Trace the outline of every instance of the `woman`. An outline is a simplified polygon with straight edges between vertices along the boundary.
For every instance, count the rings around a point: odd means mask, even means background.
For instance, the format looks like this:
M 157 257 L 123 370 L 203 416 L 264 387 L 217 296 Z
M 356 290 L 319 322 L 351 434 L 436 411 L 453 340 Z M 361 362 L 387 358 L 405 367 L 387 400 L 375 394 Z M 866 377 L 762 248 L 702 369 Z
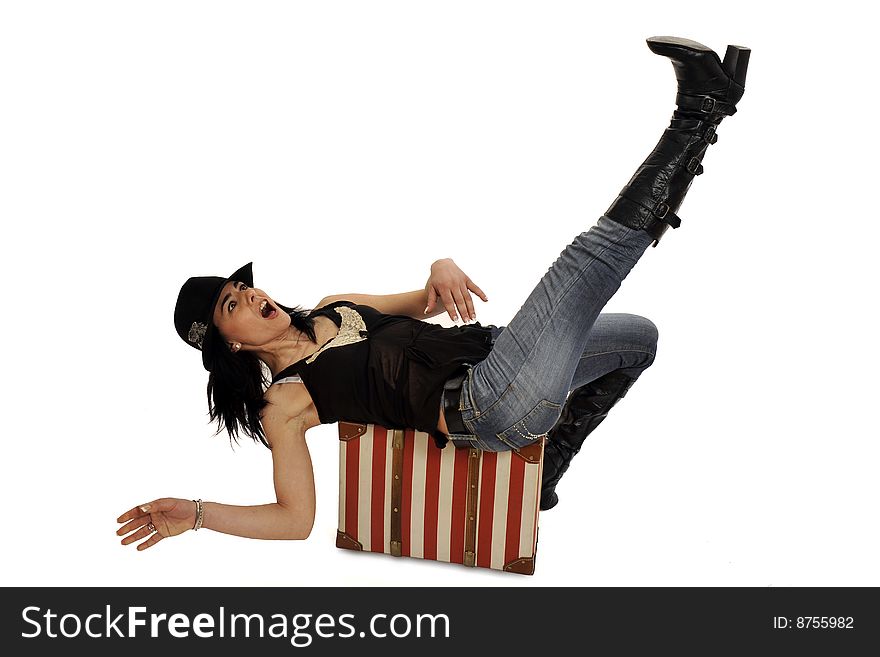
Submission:
M 743 91 L 750 50 L 730 45 L 723 62 L 713 50 L 692 40 L 657 36 L 646 40 L 651 51 L 671 59 L 678 83 L 677 108 L 655 148 L 599 220 L 564 249 L 507 327 L 471 325 L 446 328 L 425 321 L 431 306 L 420 312 L 424 294 L 327 297 L 310 313 L 282 306 L 253 284 L 250 262 L 227 278 L 193 277 L 182 286 L 175 312 L 175 326 L 183 341 L 202 352 L 203 365 L 210 372 L 208 390 L 210 415 L 234 437 L 239 429 L 272 449 L 277 502 L 245 507 L 165 497 L 131 509 L 118 518 L 123 545 L 139 541 L 139 551 L 187 530 L 203 527 L 241 536 L 270 539 L 305 539 L 311 531 L 315 507 L 314 479 L 305 437 L 308 428 L 342 419 L 429 431 L 442 444 L 448 437 L 494 451 L 513 450 L 547 434 L 541 509 L 556 505 L 555 487 L 587 436 L 655 358 L 657 329 L 649 320 L 635 315 L 599 313 L 649 245 L 681 222 L 676 214 L 695 176 L 703 172 L 701 161 L 723 118 L 734 114 Z M 429 296 L 439 294 L 454 320 L 457 309 L 466 321 L 474 316 L 469 290 L 488 299 L 452 261 L 437 261 L 426 287 Z M 272 383 L 266 390 L 262 367 L 271 371 Z

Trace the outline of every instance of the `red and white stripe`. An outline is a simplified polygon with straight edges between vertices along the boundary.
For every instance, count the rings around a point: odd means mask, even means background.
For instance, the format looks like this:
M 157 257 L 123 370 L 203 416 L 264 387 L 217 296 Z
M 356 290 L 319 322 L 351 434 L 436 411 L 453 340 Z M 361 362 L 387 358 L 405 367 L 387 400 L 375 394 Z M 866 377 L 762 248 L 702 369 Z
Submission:
M 465 518 L 469 450 L 455 448 L 451 442 L 442 450 L 437 448 L 429 433 L 407 429 L 404 440 L 401 512 L 401 555 L 458 563 L 464 562 Z M 483 452 L 480 461 L 476 538 L 476 566 L 499 569 L 515 559 L 534 557 L 536 539 L 540 468 L 509 452 Z M 354 538 L 368 551 L 390 553 L 392 431 L 370 423 L 365 434 L 348 441 L 340 441 L 340 473 L 339 530 Z

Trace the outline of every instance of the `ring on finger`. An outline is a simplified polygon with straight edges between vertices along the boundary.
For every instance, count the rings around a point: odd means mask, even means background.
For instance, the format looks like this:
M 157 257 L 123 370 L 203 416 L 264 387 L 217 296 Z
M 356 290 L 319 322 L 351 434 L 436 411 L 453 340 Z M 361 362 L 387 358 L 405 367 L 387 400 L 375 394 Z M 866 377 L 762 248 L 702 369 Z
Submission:
M 151 522 L 149 523 L 148 523 L 147 527 L 150 532 L 155 532 L 156 530 L 156 529 L 153 523 Z

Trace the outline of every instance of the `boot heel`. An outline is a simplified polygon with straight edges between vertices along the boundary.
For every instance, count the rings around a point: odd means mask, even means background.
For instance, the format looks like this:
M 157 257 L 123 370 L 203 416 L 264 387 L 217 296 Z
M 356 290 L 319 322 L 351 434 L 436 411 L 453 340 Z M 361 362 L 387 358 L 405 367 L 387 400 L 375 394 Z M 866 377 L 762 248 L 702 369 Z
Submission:
M 751 49 L 733 45 L 728 45 L 723 62 L 723 67 L 736 83 L 744 87 Z

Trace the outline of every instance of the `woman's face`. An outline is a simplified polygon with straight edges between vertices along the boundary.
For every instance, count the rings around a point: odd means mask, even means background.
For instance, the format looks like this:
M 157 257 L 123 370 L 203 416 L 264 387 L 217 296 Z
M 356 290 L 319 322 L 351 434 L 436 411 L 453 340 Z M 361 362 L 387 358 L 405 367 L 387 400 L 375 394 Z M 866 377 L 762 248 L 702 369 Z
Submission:
M 252 346 L 260 346 L 279 336 L 291 325 L 291 318 L 286 312 L 282 312 L 261 289 L 248 287 L 245 283 L 238 281 L 229 281 L 223 288 L 213 313 L 213 321 L 227 345 L 234 342 Z

